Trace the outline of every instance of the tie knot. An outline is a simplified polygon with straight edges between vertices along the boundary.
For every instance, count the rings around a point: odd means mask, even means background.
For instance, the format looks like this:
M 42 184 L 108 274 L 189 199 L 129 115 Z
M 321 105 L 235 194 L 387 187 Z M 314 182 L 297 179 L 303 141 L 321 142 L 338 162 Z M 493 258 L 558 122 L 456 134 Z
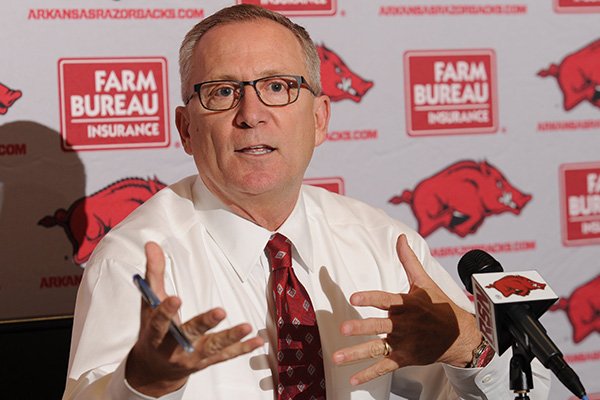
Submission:
M 269 241 L 266 246 L 266 254 L 272 269 L 287 268 L 291 267 L 292 263 L 291 260 L 291 242 L 283 235 L 276 233 Z

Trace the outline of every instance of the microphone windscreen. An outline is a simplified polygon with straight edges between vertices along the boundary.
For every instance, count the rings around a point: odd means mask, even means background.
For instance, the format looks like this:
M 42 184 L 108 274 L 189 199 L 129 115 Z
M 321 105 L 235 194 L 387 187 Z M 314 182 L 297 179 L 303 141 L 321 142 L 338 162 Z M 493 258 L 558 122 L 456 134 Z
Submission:
M 504 272 L 500 263 L 488 253 L 479 249 L 474 249 L 464 254 L 458 262 L 458 271 L 460 278 L 468 292 L 473 293 L 473 290 L 471 276 L 476 273 Z

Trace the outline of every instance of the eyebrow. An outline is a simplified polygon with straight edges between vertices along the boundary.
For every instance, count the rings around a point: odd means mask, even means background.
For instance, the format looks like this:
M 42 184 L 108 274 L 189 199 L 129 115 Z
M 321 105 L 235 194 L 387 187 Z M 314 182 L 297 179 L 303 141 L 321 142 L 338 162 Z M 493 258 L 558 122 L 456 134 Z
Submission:
M 285 72 L 282 72 L 278 70 L 268 70 L 261 72 L 257 77 L 252 79 L 252 80 L 259 79 L 270 76 L 279 75 L 297 75 L 297 74 Z M 223 74 L 225 75 L 220 75 L 215 78 L 209 79 L 206 81 L 221 80 L 227 80 L 240 81 L 240 79 L 239 79 L 233 75 L 229 74 Z

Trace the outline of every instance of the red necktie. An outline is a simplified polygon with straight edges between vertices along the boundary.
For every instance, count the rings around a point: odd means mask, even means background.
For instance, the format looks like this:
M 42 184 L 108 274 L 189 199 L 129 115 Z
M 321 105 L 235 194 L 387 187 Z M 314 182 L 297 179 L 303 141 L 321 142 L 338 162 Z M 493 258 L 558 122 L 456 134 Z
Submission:
M 321 343 L 315 313 L 310 299 L 305 289 L 298 280 L 292 268 L 291 244 L 285 236 L 276 233 L 268 243 L 265 250 L 273 272 L 273 296 L 276 307 L 277 341 L 277 352 L 279 383 L 277 388 L 278 400 L 322 400 L 326 399 L 325 390 L 325 379 Z

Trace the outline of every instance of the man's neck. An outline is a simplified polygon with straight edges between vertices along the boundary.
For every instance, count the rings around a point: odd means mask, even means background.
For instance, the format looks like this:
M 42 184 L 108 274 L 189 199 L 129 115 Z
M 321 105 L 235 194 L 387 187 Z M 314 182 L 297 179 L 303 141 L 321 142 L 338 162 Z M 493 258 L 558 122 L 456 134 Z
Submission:
M 202 179 L 208 190 L 215 196 L 235 214 L 256 224 L 270 231 L 275 231 L 284 223 L 292 212 L 295 206 L 299 196 L 300 187 L 287 190 L 282 190 L 258 194 L 242 194 L 233 198 L 222 191 L 216 186 L 211 184 L 208 180 Z

